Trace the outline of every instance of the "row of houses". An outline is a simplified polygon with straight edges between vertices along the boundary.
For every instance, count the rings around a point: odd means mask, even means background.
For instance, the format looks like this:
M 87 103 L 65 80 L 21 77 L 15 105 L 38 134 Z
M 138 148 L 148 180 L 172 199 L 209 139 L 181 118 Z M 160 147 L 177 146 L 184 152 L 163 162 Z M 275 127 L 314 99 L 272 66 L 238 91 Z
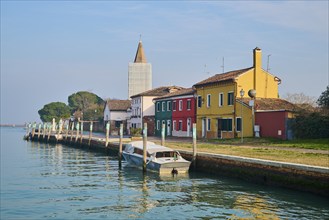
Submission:
M 131 128 L 142 128 L 144 122 L 148 124 L 148 135 L 161 136 L 161 129 L 164 124 L 166 136 L 183 137 L 192 137 L 192 124 L 197 124 L 197 137 L 210 139 L 219 138 L 229 138 L 258 136 L 265 137 L 272 137 L 284 139 L 291 139 L 292 133 L 289 124 L 293 117 L 294 105 L 284 100 L 279 98 L 278 85 L 282 82 L 278 77 L 262 69 L 262 50 L 256 47 L 253 51 L 253 66 L 246 68 L 215 75 L 199 82 L 194 84 L 191 88 L 185 88 L 178 86 L 164 86 L 153 89 L 131 96 L 131 100 L 108 100 L 104 109 L 104 122 L 111 122 L 111 134 L 117 134 L 120 123 L 124 123 L 124 129 L 129 135 Z

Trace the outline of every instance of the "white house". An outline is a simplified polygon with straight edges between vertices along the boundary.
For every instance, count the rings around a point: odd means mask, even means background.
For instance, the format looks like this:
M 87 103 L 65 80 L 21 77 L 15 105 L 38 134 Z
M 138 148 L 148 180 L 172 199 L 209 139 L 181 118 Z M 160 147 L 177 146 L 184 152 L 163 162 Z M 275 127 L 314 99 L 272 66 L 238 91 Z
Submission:
M 131 101 L 129 100 L 107 100 L 104 109 L 104 123 L 110 122 L 110 134 L 116 135 L 120 134 L 118 133 L 120 126 L 122 122 L 124 126 L 124 133 L 129 133 L 129 129 L 130 125 L 128 124 L 130 119 L 130 115 Z

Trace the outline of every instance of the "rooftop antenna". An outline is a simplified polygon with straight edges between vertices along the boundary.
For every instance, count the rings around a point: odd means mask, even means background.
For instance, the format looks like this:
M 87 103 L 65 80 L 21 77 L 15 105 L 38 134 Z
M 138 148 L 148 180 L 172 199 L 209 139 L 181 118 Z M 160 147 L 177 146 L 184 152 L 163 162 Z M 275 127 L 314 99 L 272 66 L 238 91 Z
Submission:
M 204 72 L 205 74 L 209 74 L 211 72 L 207 71 L 209 72 L 205 71 L 207 70 L 207 64 L 204 64 Z
M 267 73 L 270 69 L 269 66 L 269 62 L 271 54 L 270 53 L 267 57 Z
M 222 69 L 223 74 L 224 72 L 224 56 L 222 59 L 222 67 L 221 65 Z
M 141 41 L 141 39 L 142 35 L 140 33 L 140 37 L 139 41 Z

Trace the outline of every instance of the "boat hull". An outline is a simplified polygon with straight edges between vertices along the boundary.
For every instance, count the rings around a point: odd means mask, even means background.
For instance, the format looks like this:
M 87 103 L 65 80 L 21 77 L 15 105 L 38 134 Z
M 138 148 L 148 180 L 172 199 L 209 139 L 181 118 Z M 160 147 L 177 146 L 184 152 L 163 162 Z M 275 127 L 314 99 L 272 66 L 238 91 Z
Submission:
M 151 161 L 147 160 L 147 164 L 146 168 L 149 170 L 155 171 L 161 173 L 159 174 L 172 173 L 177 173 L 175 174 L 183 173 L 187 173 L 189 169 L 191 162 L 185 160 L 183 161 L 170 161 L 159 163 L 156 161 Z M 123 151 L 123 156 L 126 161 L 130 164 L 138 167 L 141 168 L 143 167 L 143 157 L 139 155 L 135 154 L 131 154 L 124 152 Z

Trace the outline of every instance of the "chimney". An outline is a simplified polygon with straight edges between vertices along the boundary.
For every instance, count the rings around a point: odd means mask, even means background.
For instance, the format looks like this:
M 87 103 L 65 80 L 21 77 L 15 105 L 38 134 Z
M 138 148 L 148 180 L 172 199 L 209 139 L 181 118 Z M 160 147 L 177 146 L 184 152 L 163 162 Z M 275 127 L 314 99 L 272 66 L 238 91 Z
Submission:
M 262 67 L 262 55 L 261 51 L 262 52 L 260 48 L 256 47 L 253 51 L 253 59 L 254 75 L 254 82 L 253 89 L 256 90 L 256 81 L 258 73 L 261 71 Z
M 260 48 L 256 47 L 253 51 L 253 67 L 259 69 L 263 68 L 262 67 L 262 54 L 261 54 L 262 52 Z

